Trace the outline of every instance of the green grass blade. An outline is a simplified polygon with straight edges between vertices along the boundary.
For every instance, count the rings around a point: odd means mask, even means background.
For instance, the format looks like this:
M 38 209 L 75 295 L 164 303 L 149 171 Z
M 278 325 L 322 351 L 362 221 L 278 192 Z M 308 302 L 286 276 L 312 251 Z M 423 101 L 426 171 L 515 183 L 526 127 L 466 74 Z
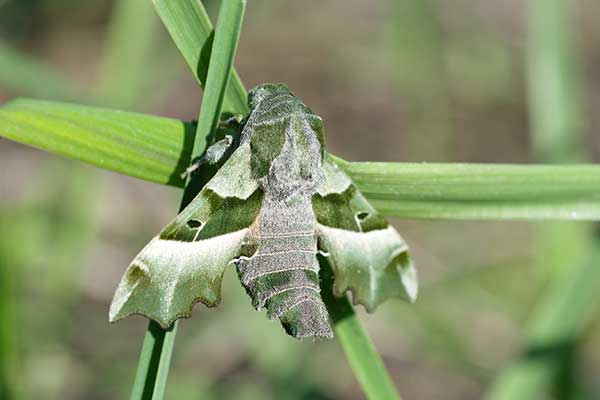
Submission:
M 453 135 L 451 122 L 450 95 L 447 79 L 447 55 L 444 48 L 447 40 L 435 15 L 437 2 L 430 0 L 408 0 L 404 1 L 390 0 L 389 4 L 388 23 L 391 55 L 394 73 L 392 79 L 403 98 L 403 107 L 407 107 L 410 118 L 410 131 L 414 133 L 408 136 L 408 147 L 418 152 L 427 149 L 427 159 L 441 161 L 449 159 L 450 140 Z
M 594 220 L 600 219 L 600 165 L 578 165 L 562 166 L 538 165 L 456 164 L 400 163 L 363 162 L 357 163 L 348 163 L 337 160 L 341 166 L 352 178 L 358 187 L 379 211 L 386 215 L 413 218 L 420 218 L 521 220 L 538 219 Z
M 176 1 L 166 0 L 153 0 L 154 6 L 177 47 L 199 83 L 203 88 L 206 81 L 206 77 L 213 39 L 213 29 L 209 18 L 200 1 L 196 0 L 180 0 Z M 246 91 L 236 71 L 232 70 L 230 82 L 228 86 L 223 105 L 223 114 L 246 114 L 248 110 Z
M 336 159 L 339 164 L 352 178 L 360 189 L 379 211 L 386 215 L 410 218 L 525 220 L 553 219 L 572 220 L 600 220 L 600 165 L 518 165 L 472 164 L 386 163 L 359 162 L 351 163 Z M 78 159 L 100 167 L 154 182 L 183 188 L 184 182 L 179 176 L 189 164 L 195 127 L 191 124 L 172 119 L 70 104 L 21 99 L 9 103 L 0 109 L 0 136 L 68 157 Z
M 584 263 L 573 266 L 572 271 L 560 280 L 554 280 L 538 304 L 529 325 L 526 341 L 527 345 L 520 359 L 500 374 L 492 386 L 486 398 L 495 400 L 510 399 L 534 398 L 546 388 L 550 387 L 558 382 L 557 377 L 565 365 L 564 360 L 571 357 L 578 337 L 582 334 L 587 322 L 593 317 L 598 308 L 598 289 L 600 285 L 600 252 L 596 248 Z
M 164 396 L 164 392 L 175 338 L 177 330 L 177 324 L 173 324 L 168 330 L 164 330 L 155 321 L 150 321 L 144 339 L 132 392 L 130 400 L 145 399 L 162 399 Z
M 583 145 L 582 136 L 583 120 L 582 95 L 580 91 L 579 73 L 570 35 L 568 2 L 561 0 L 535 0 L 528 3 L 528 36 L 527 57 L 529 110 L 535 154 L 539 162 L 572 162 L 581 160 Z
M 149 81 L 151 68 L 149 68 L 151 51 L 155 43 L 159 25 L 159 21 L 150 2 L 137 0 L 121 0 L 113 4 L 114 9 L 109 24 L 102 63 L 100 67 L 101 76 L 97 91 L 98 97 L 102 99 L 104 103 L 121 108 L 130 108 L 147 96 L 147 92 L 143 89 Z
M 537 265 L 549 278 L 548 289 L 539 300 L 527 324 L 528 333 L 522 356 L 500 374 L 491 386 L 488 398 L 497 399 L 533 398 L 548 389 L 555 389 L 558 398 L 571 398 L 573 389 L 574 356 L 579 338 L 598 305 L 600 286 L 600 277 L 597 266 L 600 261 L 600 243 L 594 243 L 589 224 L 570 225 L 554 223 L 544 225 L 539 232 L 539 243 Z M 583 114 L 577 67 L 569 34 L 567 2 L 559 0 L 533 1 L 529 3 L 529 44 L 527 52 L 529 108 L 534 147 L 537 159 L 542 162 L 559 163 L 577 161 L 587 158 L 582 144 L 582 128 Z
M 9 222 L 13 222 L 11 217 L 0 219 L 0 314 L 2 318 L 0 325 L 0 399 L 13 400 L 21 398 L 20 382 L 17 378 L 19 374 L 18 345 L 17 310 L 18 304 L 15 287 L 17 272 L 16 264 L 13 258 L 14 250 L 19 244 L 14 240 L 9 227 Z
M 29 100 L 14 100 L 0 109 L 0 136 L 44 150 L 93 164 L 100 167 L 154 182 L 182 187 L 184 182 L 179 175 L 189 164 L 195 126 L 175 120 L 119 111 L 63 103 Z
M 196 137 L 192 154 L 197 156 L 203 154 L 213 133 L 215 133 L 221 117 L 221 112 L 228 86 L 236 86 L 230 78 L 241 30 L 241 25 L 245 9 L 246 0 L 224 0 L 219 13 L 219 28 L 216 32 L 206 79 L 205 92 L 202 101 L 200 115 L 196 132 Z
M 63 100 L 74 100 L 84 98 L 85 90 L 80 86 L 75 83 L 66 76 L 46 65 L 9 47 L 0 41 L 0 85 L 3 89 L 33 96 L 51 98 Z
M 333 297 L 333 275 L 330 267 L 324 259 L 320 259 L 322 296 L 334 324 L 335 337 L 339 342 L 359 383 L 368 399 L 379 400 L 399 400 L 400 397 L 375 347 L 355 313 L 352 306 L 346 297 L 339 298 Z
M 191 156 L 188 160 L 188 164 L 194 158 L 201 156 L 206 148 L 206 140 L 216 129 L 221 113 L 221 108 L 230 76 L 240 34 L 246 2 L 245 0 L 223 0 L 221 7 L 215 35 L 215 41 L 209 63 L 205 90 L 203 98 Z M 177 330 L 177 321 L 166 331 L 153 321 L 150 320 L 143 345 L 131 399 L 162 399 L 164 396 L 169 367 Z M 195 178 L 187 181 L 182 199 L 180 210 L 186 207 L 202 187 Z

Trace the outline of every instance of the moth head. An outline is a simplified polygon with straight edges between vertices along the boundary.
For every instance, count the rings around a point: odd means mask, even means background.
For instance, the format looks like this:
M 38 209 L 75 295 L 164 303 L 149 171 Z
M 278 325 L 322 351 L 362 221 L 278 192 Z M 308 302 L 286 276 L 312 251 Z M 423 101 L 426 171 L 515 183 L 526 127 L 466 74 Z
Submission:
M 263 101 L 276 96 L 283 94 L 293 94 L 287 86 L 287 85 L 280 83 L 276 84 L 266 84 L 260 85 L 256 87 L 249 91 L 248 96 L 248 103 L 251 109 L 255 108 Z

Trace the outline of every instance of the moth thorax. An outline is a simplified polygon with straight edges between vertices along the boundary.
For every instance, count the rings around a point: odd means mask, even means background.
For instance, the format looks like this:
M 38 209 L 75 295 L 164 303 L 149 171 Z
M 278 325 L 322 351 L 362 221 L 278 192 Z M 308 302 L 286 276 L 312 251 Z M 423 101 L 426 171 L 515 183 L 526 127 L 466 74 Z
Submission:
M 264 192 L 270 194 L 274 199 L 282 200 L 299 195 L 310 196 L 316 192 L 324 177 L 322 170 L 322 154 L 320 144 L 315 134 L 310 128 L 304 119 L 296 119 L 296 125 L 301 125 L 296 129 L 287 129 L 285 133 L 285 141 L 280 153 L 273 161 L 269 169 L 269 173 L 261 181 L 261 186 Z

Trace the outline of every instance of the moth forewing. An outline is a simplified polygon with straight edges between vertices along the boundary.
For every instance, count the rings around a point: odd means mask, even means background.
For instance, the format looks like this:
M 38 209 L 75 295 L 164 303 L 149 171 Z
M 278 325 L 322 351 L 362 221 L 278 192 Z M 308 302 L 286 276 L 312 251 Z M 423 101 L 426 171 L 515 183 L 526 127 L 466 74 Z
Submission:
M 136 257 L 127 269 L 116 290 L 109 313 L 109 321 L 115 321 L 132 314 L 140 314 L 154 320 L 166 328 L 179 318 L 190 317 L 195 302 L 202 302 L 208 306 L 215 306 L 219 303 L 222 277 L 225 269 L 240 254 L 243 240 L 247 235 L 248 227 L 256 217 L 262 201 L 262 194 L 258 188 L 258 182 L 246 174 L 250 164 L 249 146 L 240 146 L 188 206 L 161 231 Z

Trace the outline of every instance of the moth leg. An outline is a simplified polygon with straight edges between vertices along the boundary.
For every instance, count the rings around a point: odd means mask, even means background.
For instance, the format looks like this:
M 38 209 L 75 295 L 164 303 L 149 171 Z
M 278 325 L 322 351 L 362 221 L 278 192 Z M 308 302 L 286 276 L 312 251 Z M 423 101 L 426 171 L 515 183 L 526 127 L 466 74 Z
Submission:
M 212 145 L 208 147 L 204 155 L 196 160 L 189 166 L 186 169 L 180 176 L 184 179 L 191 175 L 195 171 L 204 164 L 212 165 L 217 163 L 222 160 L 225 155 L 227 151 L 232 145 L 234 141 L 232 135 L 226 135 L 223 139 L 218 141 Z
M 237 114 L 225 120 L 219 122 L 219 128 L 226 128 L 239 127 L 243 122 L 245 117 L 241 114 Z

